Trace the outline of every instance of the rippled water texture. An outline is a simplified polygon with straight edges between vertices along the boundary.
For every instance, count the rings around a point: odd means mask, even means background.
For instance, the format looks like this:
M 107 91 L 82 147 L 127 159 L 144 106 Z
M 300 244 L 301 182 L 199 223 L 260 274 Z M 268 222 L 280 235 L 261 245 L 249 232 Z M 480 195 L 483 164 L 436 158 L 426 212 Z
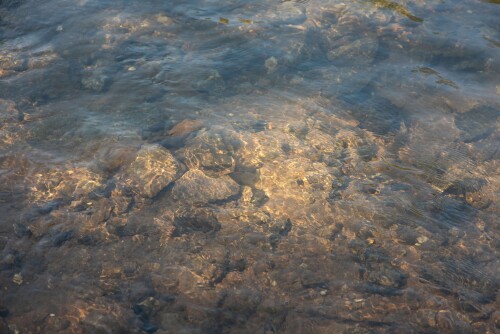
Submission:
M 362 0 L 358 1 L 142 0 L 0 0 L 0 333 L 403 333 L 500 333 L 500 8 L 497 0 Z

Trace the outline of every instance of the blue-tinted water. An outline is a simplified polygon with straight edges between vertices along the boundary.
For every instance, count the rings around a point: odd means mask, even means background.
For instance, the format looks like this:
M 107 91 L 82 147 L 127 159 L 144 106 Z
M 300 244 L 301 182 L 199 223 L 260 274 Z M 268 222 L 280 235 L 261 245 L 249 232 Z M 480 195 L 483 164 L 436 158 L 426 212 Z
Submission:
M 213 1 L 0 0 L 0 333 L 496 333 L 500 331 L 499 267 L 500 111 L 500 9 L 497 1 Z

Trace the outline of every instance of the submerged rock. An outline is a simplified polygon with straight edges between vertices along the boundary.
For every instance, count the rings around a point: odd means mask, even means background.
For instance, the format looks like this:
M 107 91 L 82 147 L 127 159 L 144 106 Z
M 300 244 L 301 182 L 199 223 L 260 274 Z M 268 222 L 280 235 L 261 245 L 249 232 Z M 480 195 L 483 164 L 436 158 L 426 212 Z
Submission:
M 198 120 L 197 120 L 186 119 L 176 124 L 173 128 L 168 131 L 168 135 L 173 136 L 183 136 L 199 130 L 205 125 L 202 121 Z
M 172 233 L 172 237 L 177 237 L 186 234 L 195 232 L 210 233 L 215 233 L 221 229 L 221 225 L 217 219 L 214 213 L 207 209 L 203 208 L 198 209 L 190 210 L 181 210 L 176 216 L 174 222 L 174 229 Z
M 328 59 L 338 65 L 345 65 L 349 66 L 358 65 L 368 65 L 374 60 L 378 46 L 377 40 L 374 38 L 364 38 L 362 39 L 357 39 L 350 43 L 341 39 L 342 42 L 338 41 L 338 47 L 329 51 L 327 55 Z
M 201 169 L 210 176 L 216 176 L 228 174 L 234 171 L 236 163 L 234 157 L 239 148 L 243 145 L 239 137 L 235 132 L 215 127 L 208 131 L 204 131 L 188 142 L 186 147 L 180 151 L 181 158 L 190 169 Z
M 38 209 L 39 213 L 48 213 L 59 206 L 61 198 L 70 198 L 77 199 L 86 196 L 102 185 L 103 180 L 101 175 L 94 173 L 87 169 L 82 167 L 69 168 L 65 169 L 59 167 L 48 171 L 44 170 L 30 177 L 29 180 L 32 185 L 32 190 L 30 194 L 30 199 L 36 203 L 47 203 Z M 55 202 L 47 204 L 50 200 Z
M 65 243 L 73 238 L 75 234 L 75 231 L 73 230 L 67 230 L 69 231 L 65 231 L 57 233 L 57 234 L 52 237 L 52 246 L 56 247 L 60 247 L 61 246 Z
M 135 160 L 127 168 L 121 178 L 133 188 L 140 196 L 150 198 L 154 197 L 163 189 L 180 176 L 183 170 L 182 166 L 168 150 L 159 145 L 154 144 L 150 145 L 144 145 L 139 151 Z
M 224 176 L 217 178 L 213 178 L 206 175 L 200 170 L 190 170 L 181 177 L 175 184 L 172 190 L 172 196 L 174 199 L 192 203 L 207 203 L 226 199 L 239 193 L 240 187 L 235 181 L 228 176 Z
M 265 62 L 265 66 L 267 70 L 267 73 L 270 74 L 276 71 L 276 70 L 278 66 L 278 60 L 274 57 L 269 57 Z
M 102 68 L 88 68 L 83 71 L 82 76 L 81 83 L 84 88 L 94 91 L 99 92 L 103 91 L 109 80 L 109 79 L 103 72 Z
M 299 207 L 306 206 L 313 203 L 317 200 L 325 199 L 330 191 L 333 179 L 324 163 L 314 163 L 307 159 L 303 158 L 287 159 L 283 163 L 267 164 L 263 166 L 260 171 L 260 182 L 257 183 L 257 188 L 263 190 L 270 199 L 270 202 L 281 203 L 286 203 L 292 207 Z
M 161 145 L 169 149 L 178 149 L 184 146 L 186 141 L 190 138 L 193 138 L 197 132 L 203 128 L 204 124 L 202 121 L 198 120 L 185 119 L 174 126 L 166 133 L 168 135 L 159 142 Z

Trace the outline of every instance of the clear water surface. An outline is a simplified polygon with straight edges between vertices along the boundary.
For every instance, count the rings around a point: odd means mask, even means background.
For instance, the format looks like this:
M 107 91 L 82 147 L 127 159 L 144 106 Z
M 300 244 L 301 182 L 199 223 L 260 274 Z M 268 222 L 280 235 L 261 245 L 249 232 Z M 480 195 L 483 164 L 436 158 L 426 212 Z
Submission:
M 497 0 L 383 0 L 335 1 L 89 0 L 0 0 L 0 333 L 500 333 L 500 224 L 500 8 Z

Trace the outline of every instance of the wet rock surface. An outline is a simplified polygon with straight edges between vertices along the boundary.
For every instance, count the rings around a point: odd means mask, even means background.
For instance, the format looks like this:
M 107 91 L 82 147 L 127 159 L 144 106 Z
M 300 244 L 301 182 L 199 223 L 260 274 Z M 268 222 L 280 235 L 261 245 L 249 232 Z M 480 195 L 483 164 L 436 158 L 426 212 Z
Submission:
M 120 178 L 126 181 L 129 186 L 141 196 L 150 198 L 154 197 L 163 189 L 178 178 L 182 173 L 182 166 L 168 150 L 158 145 L 144 145 L 137 153 L 136 159 L 125 169 L 124 174 Z
M 235 182 L 230 177 L 225 175 L 218 178 L 212 178 L 205 175 L 201 170 L 190 170 L 183 175 L 180 179 L 175 182 L 170 195 L 176 200 L 186 204 L 207 203 L 221 201 L 230 197 L 238 195 L 239 191 L 239 185 Z
M 185 148 L 181 149 L 179 153 L 183 162 L 190 168 L 199 168 L 209 175 L 214 176 L 225 175 L 231 173 L 234 169 L 236 164 L 234 156 L 239 148 L 242 144 L 238 134 L 234 132 L 230 132 L 220 127 L 216 127 L 201 133 L 187 143 Z

